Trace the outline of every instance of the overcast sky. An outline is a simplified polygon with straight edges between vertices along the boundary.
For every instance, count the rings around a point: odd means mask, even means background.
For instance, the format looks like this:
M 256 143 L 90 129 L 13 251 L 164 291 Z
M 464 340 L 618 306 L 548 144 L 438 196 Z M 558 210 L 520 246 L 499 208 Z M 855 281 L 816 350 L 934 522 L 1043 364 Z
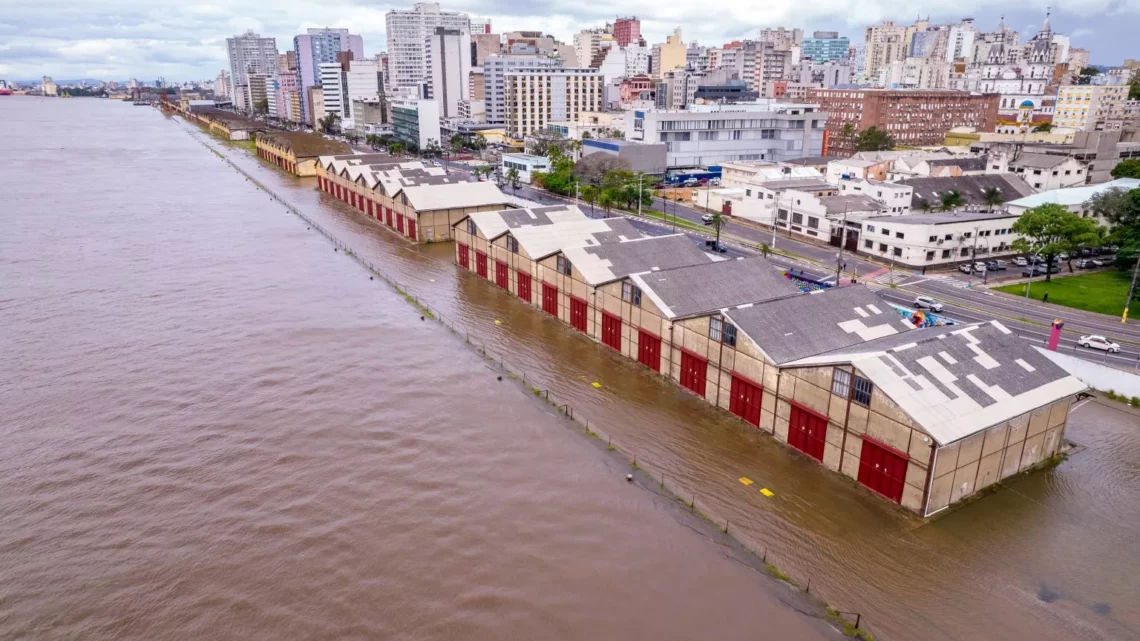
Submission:
M 279 51 L 291 48 L 292 36 L 310 27 L 346 27 L 362 35 L 368 56 L 385 48 L 385 13 L 394 5 L 356 0 L 229 0 L 170 2 L 163 0 L 0 0 L 0 79 L 25 80 L 50 75 L 57 79 L 90 78 L 123 80 L 132 77 L 150 81 L 159 76 L 175 81 L 213 78 L 227 63 L 224 38 L 251 29 L 276 38 Z M 1000 15 L 1026 39 L 1040 26 L 1047 0 L 958 0 L 915 0 L 906 4 L 895 0 L 736 0 L 718 3 L 632 0 L 622 3 L 557 0 L 494 2 L 487 0 L 456 0 L 443 4 L 444 9 L 467 11 L 472 17 L 491 17 L 496 33 L 525 29 L 546 31 L 567 42 L 576 31 L 612 20 L 619 6 L 622 14 L 641 16 L 643 36 L 651 43 L 661 41 L 675 26 L 683 26 L 684 41 L 712 45 L 753 36 L 758 29 L 770 26 L 801 27 L 808 36 L 815 29 L 831 29 L 860 42 L 865 26 L 887 18 L 909 24 L 917 14 L 930 15 L 933 21 L 950 22 L 972 15 L 982 30 L 993 30 Z M 1140 42 L 1134 31 L 1140 20 L 1140 0 L 1072 0 L 1053 12 L 1053 31 L 1071 35 L 1074 45 L 1090 49 L 1093 64 L 1119 64 L 1125 57 L 1140 58 Z

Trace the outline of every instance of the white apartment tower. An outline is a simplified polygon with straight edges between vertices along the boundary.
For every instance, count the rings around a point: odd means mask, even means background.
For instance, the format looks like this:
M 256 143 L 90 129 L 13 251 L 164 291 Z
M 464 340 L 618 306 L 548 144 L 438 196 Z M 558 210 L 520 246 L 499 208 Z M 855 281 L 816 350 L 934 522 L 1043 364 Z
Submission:
M 346 75 L 340 63 L 320 63 L 319 68 L 320 88 L 323 100 L 325 114 L 337 113 L 343 121 L 351 119 L 351 102 L 348 98 L 348 91 Z
M 557 68 L 562 65 L 557 58 L 537 55 L 512 55 L 504 54 L 488 56 L 485 60 L 483 69 L 484 83 L 485 117 L 487 123 L 501 125 L 507 122 L 506 99 L 506 75 L 517 70 L 532 68 Z
M 532 67 L 518 69 L 505 74 L 506 94 L 506 130 L 517 136 L 525 136 L 544 129 L 550 121 L 576 121 L 581 112 L 601 111 L 604 101 L 604 78 L 597 69 Z
M 425 97 L 438 102 L 441 117 L 450 118 L 459 116 L 459 102 L 469 97 L 469 78 L 471 67 L 471 36 L 465 29 L 449 29 L 442 27 L 437 27 L 427 40 L 425 64 L 428 70 L 428 77 L 424 89 Z
M 391 10 L 386 14 L 387 46 L 390 80 L 390 86 L 421 89 L 429 77 L 426 61 L 426 51 L 428 40 L 437 27 L 463 31 L 470 35 L 470 21 L 468 14 L 441 10 L 439 3 L 416 3 L 412 10 Z

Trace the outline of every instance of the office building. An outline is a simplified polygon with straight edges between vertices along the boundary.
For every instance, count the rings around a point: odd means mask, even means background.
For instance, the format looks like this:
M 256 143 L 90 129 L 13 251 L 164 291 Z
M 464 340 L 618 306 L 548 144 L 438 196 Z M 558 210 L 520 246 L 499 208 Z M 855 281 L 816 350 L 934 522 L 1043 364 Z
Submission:
M 391 87 L 406 88 L 422 88 L 429 76 L 426 58 L 428 39 L 438 27 L 471 33 L 470 17 L 465 13 L 442 11 L 438 3 L 421 2 L 415 4 L 412 10 L 392 10 L 386 14 L 387 50 L 389 58 L 389 83 Z
M 351 104 L 348 98 L 346 73 L 340 63 L 333 62 L 319 64 L 320 84 L 325 114 L 330 114 L 334 113 L 340 116 L 344 128 L 351 125 L 345 122 L 351 119 Z
M 486 58 L 483 69 L 483 98 L 485 102 L 486 123 L 491 124 L 505 124 L 507 119 L 506 108 L 506 73 L 525 68 L 556 68 L 560 66 L 558 59 L 537 55 L 517 55 L 501 54 Z
M 666 72 L 686 68 L 687 64 L 687 48 L 682 39 L 680 26 L 666 38 L 666 42 L 660 46 L 659 67 L 653 69 L 653 73 L 659 77 Z
M 1129 93 L 1129 85 L 1063 85 L 1058 91 L 1052 124 L 1056 127 L 1070 127 L 1086 131 L 1109 130 L 1120 129 L 1125 118 L 1125 106 Z
M 847 59 L 850 43 L 848 37 L 840 37 L 837 31 L 815 31 L 812 36 L 803 39 L 801 54 L 802 58 L 809 58 L 816 63 L 823 63 Z
M 428 69 L 428 76 L 425 82 L 423 96 L 439 103 L 441 117 L 450 118 L 459 116 L 459 102 L 469 97 L 469 85 L 471 41 L 470 36 L 465 30 L 437 27 L 428 39 L 425 62 Z
M 433 100 L 403 100 L 392 103 L 391 110 L 393 128 L 395 137 L 413 150 L 424 150 L 433 144 L 441 144 L 440 114 L 438 103 Z
M 595 69 L 573 69 L 532 67 L 513 70 L 505 74 L 505 97 L 506 131 L 518 137 L 522 137 L 546 128 L 548 122 L 574 120 L 584 111 L 601 111 L 603 104 L 604 77 Z
M 354 60 L 364 60 L 362 36 L 350 34 L 348 29 L 322 29 L 308 29 L 306 33 L 294 37 L 294 48 L 296 63 L 297 84 L 302 97 L 302 120 L 308 120 L 311 108 L 307 98 L 311 87 L 320 86 L 320 64 L 338 62 L 338 53 L 351 52 Z
M 500 54 L 501 50 L 501 36 L 498 34 L 490 34 L 470 33 L 471 43 L 471 57 L 470 66 L 481 68 L 488 56 Z
M 999 99 L 998 94 L 976 94 L 958 91 L 937 90 L 833 89 L 810 89 L 807 95 L 808 102 L 818 105 L 827 115 L 828 144 L 825 155 L 850 156 L 854 151 L 854 134 L 874 126 L 888 133 L 897 145 L 918 146 L 943 144 L 947 132 L 954 127 L 973 127 L 979 131 L 993 131 L 996 124 Z M 851 131 L 845 132 L 844 127 L 849 124 Z
M 667 143 L 668 167 L 701 167 L 739 160 L 761 160 L 777 162 L 812 156 L 822 156 L 827 115 L 814 105 L 780 103 L 773 100 L 761 100 L 756 103 L 729 105 L 690 105 L 687 110 L 664 109 L 626 111 L 624 128 L 626 140 Z

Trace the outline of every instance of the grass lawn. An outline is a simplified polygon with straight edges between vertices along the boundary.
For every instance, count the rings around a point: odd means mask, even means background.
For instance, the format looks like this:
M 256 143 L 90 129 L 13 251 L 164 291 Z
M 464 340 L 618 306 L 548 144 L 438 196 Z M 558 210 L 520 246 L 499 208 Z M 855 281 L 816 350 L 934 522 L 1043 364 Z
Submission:
M 1030 297 L 1040 301 L 1047 291 L 1049 296 L 1048 303 L 1116 316 L 1121 316 L 1130 281 L 1130 270 L 1112 270 L 1062 278 L 1046 283 L 1043 278 L 1035 277 L 1030 286 Z M 993 288 L 1000 291 L 1024 297 L 1026 284 L 1022 283 Z

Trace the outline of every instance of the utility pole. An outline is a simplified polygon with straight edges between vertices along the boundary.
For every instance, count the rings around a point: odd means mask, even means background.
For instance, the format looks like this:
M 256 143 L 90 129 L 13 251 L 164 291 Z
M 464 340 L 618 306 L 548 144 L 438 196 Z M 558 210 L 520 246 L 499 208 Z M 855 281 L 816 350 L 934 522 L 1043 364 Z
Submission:
M 842 267 L 842 259 L 846 234 L 846 223 L 848 206 L 845 201 L 841 228 L 840 232 L 839 251 L 837 254 L 836 275 L 836 287 L 839 287 Z
M 638 200 L 638 216 L 640 217 L 642 214 L 642 196 L 643 198 L 642 185 L 643 175 L 640 171 L 638 174 L 639 183 Z
M 973 275 L 976 263 L 976 252 L 978 237 L 978 231 L 979 227 L 975 225 L 974 231 L 973 246 L 971 250 L 971 261 L 969 266 L 968 281 L 967 288 L 972 290 L 972 275 Z
M 777 237 L 776 233 L 779 208 L 779 200 L 781 192 L 777 191 L 775 197 L 772 226 L 772 237 L 771 248 L 774 253 L 776 247 L 776 241 Z
M 1140 252 L 1138 252 L 1137 261 L 1136 265 L 1134 269 L 1129 289 L 1128 296 L 1126 300 L 1122 316 L 1121 322 L 1126 323 L 1129 309 L 1137 284 L 1137 275 L 1140 274 Z

